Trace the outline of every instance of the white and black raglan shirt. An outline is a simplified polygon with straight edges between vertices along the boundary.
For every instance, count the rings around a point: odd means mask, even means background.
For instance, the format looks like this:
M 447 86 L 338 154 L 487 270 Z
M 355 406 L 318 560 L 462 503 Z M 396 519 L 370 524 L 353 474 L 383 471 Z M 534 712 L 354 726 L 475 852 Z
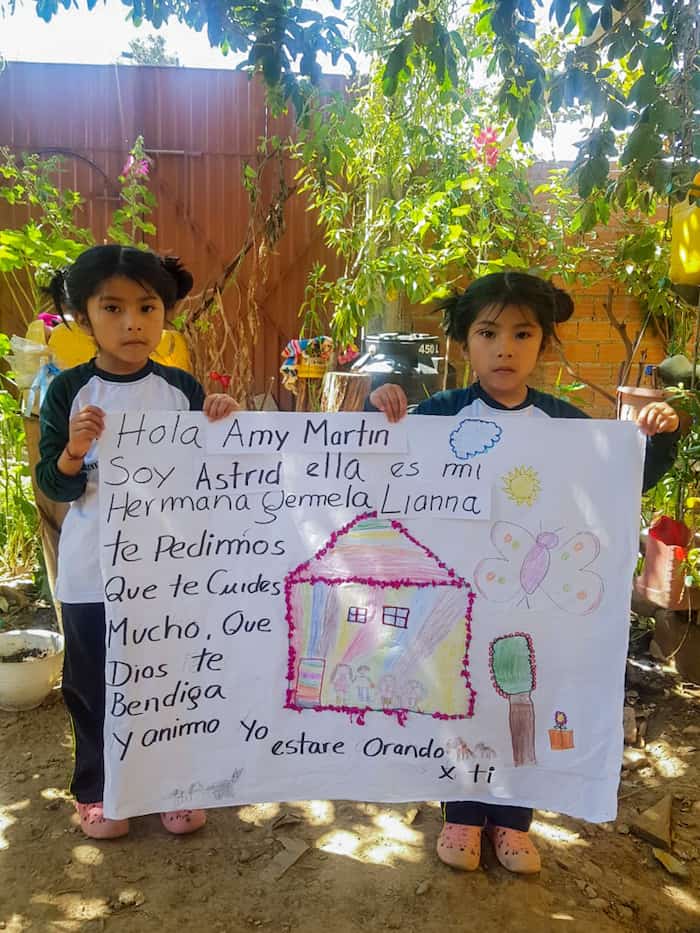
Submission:
M 97 444 L 93 443 L 78 474 L 74 476 L 65 475 L 58 468 L 57 462 L 68 441 L 70 418 L 87 405 L 97 406 L 106 413 L 118 411 L 199 411 L 203 409 L 204 392 L 198 381 L 184 370 L 159 364 L 151 360 L 138 372 L 128 375 L 116 375 L 99 370 L 94 359 L 58 374 L 50 385 L 40 411 L 41 438 L 39 462 L 36 469 L 37 484 L 47 497 L 55 501 L 70 502 L 71 506 L 62 526 L 59 544 L 56 598 L 65 603 L 101 603 L 104 597 L 99 555 L 98 469 Z

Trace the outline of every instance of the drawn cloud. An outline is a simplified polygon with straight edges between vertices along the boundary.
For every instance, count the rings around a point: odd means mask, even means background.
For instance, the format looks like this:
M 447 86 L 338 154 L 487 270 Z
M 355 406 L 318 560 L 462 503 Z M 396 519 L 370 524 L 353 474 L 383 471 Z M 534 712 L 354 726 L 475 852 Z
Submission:
M 466 460 L 484 453 L 495 446 L 500 441 L 502 434 L 501 428 L 496 422 L 479 419 L 464 419 L 459 423 L 458 427 L 451 432 L 449 441 L 452 452 L 457 459 Z

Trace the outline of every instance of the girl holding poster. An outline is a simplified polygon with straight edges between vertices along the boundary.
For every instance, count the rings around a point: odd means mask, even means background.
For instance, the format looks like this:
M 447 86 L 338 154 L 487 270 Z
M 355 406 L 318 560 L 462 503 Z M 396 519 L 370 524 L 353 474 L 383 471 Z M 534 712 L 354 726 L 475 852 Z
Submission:
M 94 359 L 60 373 L 50 385 L 41 409 L 40 461 L 35 472 L 38 485 L 50 499 L 72 503 L 60 535 L 56 596 L 60 600 L 65 640 L 63 694 L 72 722 L 75 744 L 75 766 L 71 785 L 84 834 L 94 838 L 115 838 L 128 833 L 128 820 L 108 820 L 103 813 L 105 685 L 105 617 L 103 585 L 99 561 L 98 482 L 97 443 L 110 411 L 145 410 L 203 411 L 211 421 L 223 418 L 240 407 L 226 394 L 205 395 L 201 385 L 186 371 L 156 363 L 149 358 L 160 342 L 165 323 L 178 302 L 190 292 L 194 279 L 175 257 L 162 258 L 153 252 L 106 244 L 85 250 L 68 269 L 54 275 L 48 290 L 61 317 L 66 310 L 93 337 L 98 349 Z M 206 823 L 204 810 L 178 810 L 160 814 L 165 829 L 177 834 L 193 832 Z
M 555 324 L 569 320 L 575 307 L 570 296 L 539 277 L 519 272 L 489 274 L 476 280 L 464 293 L 454 296 L 442 305 L 445 335 L 460 343 L 477 379 L 469 388 L 437 393 L 417 406 L 416 414 L 452 416 L 458 415 L 487 420 L 504 411 L 519 412 L 523 417 L 586 418 L 585 412 L 566 402 L 528 386 L 542 350 L 556 337 Z M 443 803 L 444 824 L 437 843 L 437 855 L 448 865 L 471 872 L 480 862 L 482 831 L 486 829 L 501 865 L 513 872 L 534 873 L 540 870 L 540 856 L 529 835 L 532 809 L 472 801 Z M 679 424 L 678 414 L 666 402 L 650 402 L 640 413 L 636 422 L 647 438 L 643 488 L 650 489 L 673 463 Z M 370 407 L 385 413 L 391 423 L 402 419 L 407 411 L 407 398 L 401 386 L 386 383 L 370 394 Z

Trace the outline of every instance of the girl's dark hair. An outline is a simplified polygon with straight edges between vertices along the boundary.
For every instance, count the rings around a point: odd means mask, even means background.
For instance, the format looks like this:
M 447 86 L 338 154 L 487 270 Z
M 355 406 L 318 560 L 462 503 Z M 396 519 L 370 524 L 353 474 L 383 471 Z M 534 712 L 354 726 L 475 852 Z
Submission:
M 63 317 L 66 310 L 86 316 L 88 299 L 94 295 L 103 281 L 116 276 L 127 278 L 153 290 L 161 299 L 167 311 L 173 308 L 178 301 L 189 293 L 193 284 L 193 277 L 182 265 L 177 257 L 161 257 L 154 252 L 116 245 L 94 246 L 80 254 L 71 266 L 56 272 L 45 290 L 51 298 L 59 314 Z
M 487 274 L 475 280 L 463 293 L 455 295 L 441 304 L 439 308 L 443 313 L 443 330 L 448 337 L 462 343 L 466 343 L 470 327 L 485 307 L 493 307 L 498 315 L 508 304 L 527 308 L 536 318 L 543 331 L 542 347 L 546 345 L 550 338 L 556 338 L 554 325 L 568 320 L 574 312 L 574 304 L 569 294 L 537 276 L 516 271 Z

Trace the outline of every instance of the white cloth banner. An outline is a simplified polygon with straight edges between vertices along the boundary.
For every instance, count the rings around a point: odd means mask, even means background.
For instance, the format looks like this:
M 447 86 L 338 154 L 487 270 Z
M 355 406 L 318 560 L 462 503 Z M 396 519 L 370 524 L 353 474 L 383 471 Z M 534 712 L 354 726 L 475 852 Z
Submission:
M 107 619 L 105 812 L 114 819 L 170 809 L 313 798 L 369 800 L 471 799 L 556 810 L 597 821 L 614 818 L 622 747 L 622 707 L 631 579 L 637 554 L 643 447 L 631 423 L 531 418 L 504 413 L 493 419 L 409 417 L 395 426 L 376 414 L 242 414 L 212 425 L 199 413 L 110 413 L 99 447 L 102 563 Z

